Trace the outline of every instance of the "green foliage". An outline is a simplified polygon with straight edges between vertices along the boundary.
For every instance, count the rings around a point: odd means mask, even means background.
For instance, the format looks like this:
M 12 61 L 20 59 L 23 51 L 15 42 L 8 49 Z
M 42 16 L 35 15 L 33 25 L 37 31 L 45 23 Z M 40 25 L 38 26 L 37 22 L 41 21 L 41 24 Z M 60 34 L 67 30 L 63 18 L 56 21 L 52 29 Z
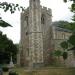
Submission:
M 71 35 L 68 41 L 68 42 L 74 46 L 75 46 L 75 34 L 74 34 L 72 35 Z
M 71 22 L 69 27 L 68 25 L 67 28 L 67 29 L 71 30 L 72 34 L 73 33 L 75 32 L 75 23 L 73 22 Z
M 53 25 L 67 30 L 71 32 L 75 32 L 75 22 L 71 22 L 63 21 L 55 21 L 57 22 L 53 22 Z M 73 21 L 75 21 L 75 15 L 73 15 L 72 20 Z
M 7 26 L 13 27 L 11 25 L 1 19 L 0 20 L 0 26 L 3 27 L 9 27 Z
M 0 2 L 0 9 L 3 9 L 4 11 L 5 12 L 10 11 L 12 15 L 13 12 L 14 14 L 16 10 L 19 10 L 20 12 L 20 10 L 23 11 L 24 11 L 25 8 L 21 6 L 18 5 L 20 4 L 16 4 L 4 2 Z M 0 19 L 0 26 L 3 27 L 11 26 L 11 25 L 1 19 L 1 16 Z
M 0 32 L 0 61 L 1 59 L 0 63 L 8 63 L 10 59 L 10 55 L 12 54 L 14 62 L 16 59 L 16 55 L 18 51 L 17 46 L 16 48 L 16 44 L 15 46 L 12 41 L 7 38 L 7 36 L 2 34 L 2 32 Z
M 67 2 L 67 0 L 64 0 L 64 2 Z
M 21 6 L 18 5 L 20 4 L 16 4 L 4 2 L 1 3 L 0 1 L 0 8 L 4 10 L 4 12 L 7 12 L 8 10 L 12 13 L 11 14 L 15 12 L 17 10 L 19 10 L 20 12 L 20 10 L 24 11 L 25 8 Z
M 67 21 L 59 20 L 61 21 L 57 21 L 53 22 L 53 25 L 58 27 L 61 28 L 65 29 L 71 32 L 73 28 L 72 25 L 73 24 Z
M 18 73 L 16 72 L 11 71 L 10 70 L 9 75 L 18 75 Z
M 68 42 L 66 41 L 64 41 L 60 44 L 61 46 L 64 50 L 67 49 L 68 49 Z
M 69 44 L 69 47 L 74 47 L 75 46 L 75 0 L 69 0 L 70 1 L 74 2 L 71 4 L 71 8 L 70 9 L 72 13 L 73 11 L 74 14 L 72 18 L 72 21 L 74 22 L 67 23 L 65 24 L 67 25 L 63 24 L 65 22 L 61 23 L 62 24 L 58 26 L 61 28 L 62 28 L 70 30 L 71 34 L 72 33 L 74 34 L 68 38 L 70 39 L 67 39 L 67 43 L 62 42 L 61 44 L 60 44 L 62 48 L 67 50 L 68 48 L 67 47 Z M 63 55 L 67 56 L 67 53 L 63 53 Z M 67 2 L 68 0 L 64 0 L 64 2 Z
M 75 0 L 63 0 L 64 2 L 71 1 L 75 2 Z
M 55 50 L 54 53 L 54 55 L 58 57 L 62 55 L 62 51 L 59 50 Z
M 67 52 L 63 52 L 63 56 L 62 54 L 64 60 L 66 60 L 68 56 L 68 53 Z
M 74 2 L 71 6 L 71 11 L 74 12 L 75 12 L 75 4 Z
M 57 21 L 53 22 L 54 27 L 55 26 L 62 27 L 62 28 L 70 24 L 69 23 L 69 22 L 61 20 L 59 21 Z
M 75 13 L 72 17 L 72 21 L 75 22 Z
M 71 11 L 71 12 L 75 13 L 75 0 L 69 0 L 70 1 L 74 2 L 71 4 L 71 9 L 70 7 Z M 64 0 L 62 1 L 67 2 L 68 0 Z
M 67 29 L 71 30 L 72 33 L 75 33 L 75 13 L 72 17 L 72 21 L 74 22 L 70 22 L 68 26 L 67 25 Z
M 9 68 L 7 66 L 3 66 L 2 68 L 3 72 L 8 72 Z

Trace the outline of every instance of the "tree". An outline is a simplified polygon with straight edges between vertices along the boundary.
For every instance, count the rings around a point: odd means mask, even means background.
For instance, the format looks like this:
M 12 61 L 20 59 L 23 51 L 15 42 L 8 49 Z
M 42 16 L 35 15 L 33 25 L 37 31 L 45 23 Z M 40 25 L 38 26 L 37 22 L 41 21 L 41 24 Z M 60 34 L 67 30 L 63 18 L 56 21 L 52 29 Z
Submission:
M 54 64 L 58 65 L 58 67 L 61 63 L 60 62 L 60 56 L 62 56 L 62 51 L 60 50 L 55 50 L 52 52 L 52 56 L 53 55 L 55 59 L 54 60 Z
M 68 53 L 67 52 L 63 52 L 63 56 L 62 54 L 64 60 L 66 60 L 68 56 Z
M 62 1 L 67 2 L 68 0 L 64 0 Z M 75 2 L 75 0 L 70 0 L 68 1 L 72 1 Z
M 70 27 L 68 29 L 72 30 L 73 34 L 75 31 L 75 0 L 69 0 L 70 1 L 74 2 L 71 4 L 71 8 L 70 9 L 72 13 L 73 11 L 74 15 L 72 17 L 72 21 L 74 21 L 70 23 Z M 67 2 L 68 0 L 64 0 L 62 1 Z
M 69 26 L 69 22 L 68 21 L 60 20 L 61 21 L 56 21 L 51 24 L 53 25 L 61 28 L 65 28 L 68 24 Z
M 4 63 L 9 62 L 10 56 L 12 54 L 14 61 L 16 59 L 16 55 L 18 50 L 16 46 L 17 45 L 14 45 L 12 41 L 7 38 L 7 36 L 2 34 L 2 32 L 0 32 L 0 61 L 1 59 L 0 63 L 2 63 L 6 62 Z M 20 10 L 19 11 L 21 10 L 24 11 L 24 7 L 20 6 L 17 4 L 10 3 L 4 2 L 1 3 L 0 1 L 0 9 L 3 9 L 4 11 L 5 12 L 10 11 L 12 15 L 13 12 L 14 14 L 16 10 Z M 11 26 L 12 28 L 12 26 L 3 20 L 2 19 L 0 16 L 0 26 L 3 27 Z
M 57 57 L 58 60 L 60 60 L 60 56 L 62 56 L 62 51 L 60 50 L 54 50 L 53 55 Z
M 13 27 L 11 25 L 1 19 L 0 20 L 0 26 L 3 27 L 9 27 L 7 26 Z
M 8 10 L 12 13 L 10 14 L 14 13 L 18 8 L 19 12 L 20 10 L 24 11 L 25 8 L 21 6 L 18 5 L 20 4 L 16 4 L 4 2 L 1 3 L 0 1 L 0 8 L 4 10 L 4 12 L 7 12 Z
M 56 21 L 52 23 L 54 26 L 64 29 L 73 33 L 75 32 L 75 23 L 74 22 L 70 22 L 61 20 L 60 21 Z M 74 21 L 74 18 L 71 19 Z M 74 17 L 74 16 L 73 15 L 73 17 Z
M 18 5 L 20 4 L 16 4 L 4 2 L 1 3 L 0 1 L 0 9 L 3 9 L 4 11 L 5 12 L 10 11 L 12 15 L 13 12 L 14 14 L 16 10 L 20 10 L 19 11 L 21 10 L 24 11 L 25 8 L 21 6 Z M 3 20 L 2 19 L 0 16 L 0 26 L 3 27 L 12 26 Z
M 0 32 L 0 63 L 8 63 L 10 61 L 10 57 L 12 53 L 13 59 L 14 62 L 16 59 L 16 57 L 18 50 L 16 46 L 17 45 L 14 45 L 12 41 L 7 38 L 7 36 L 2 34 L 2 32 Z
M 59 60 L 59 58 L 62 54 L 62 51 L 58 50 L 55 50 L 54 52 L 54 56 L 57 56 L 58 58 Z
M 64 50 L 64 52 L 67 48 L 68 50 L 68 42 L 66 41 L 64 41 L 60 43 L 60 45 Z
M 65 61 L 68 57 L 68 52 L 63 52 L 62 57 L 63 55 L 64 63 L 65 65 Z
M 75 46 L 75 34 L 73 34 L 73 35 L 69 37 L 68 42 L 74 46 Z
M 71 4 L 71 8 L 70 9 L 72 13 L 73 11 L 74 15 L 72 17 L 72 21 L 74 22 L 69 22 L 69 23 L 65 25 L 62 23 L 61 22 L 61 26 L 59 25 L 58 27 L 70 30 L 70 31 L 72 34 L 67 41 L 68 44 L 72 46 L 69 47 L 75 47 L 75 0 L 68 0 L 74 2 Z M 67 2 L 67 0 L 63 0 L 66 2 Z M 63 49 L 65 46 L 64 44 Z M 62 26 L 62 24 L 63 24 L 63 25 Z
M 72 12 L 74 12 L 75 14 L 75 0 L 70 0 L 68 1 L 74 2 L 71 4 L 71 8 L 70 8 Z M 65 3 L 69 0 L 63 0 Z

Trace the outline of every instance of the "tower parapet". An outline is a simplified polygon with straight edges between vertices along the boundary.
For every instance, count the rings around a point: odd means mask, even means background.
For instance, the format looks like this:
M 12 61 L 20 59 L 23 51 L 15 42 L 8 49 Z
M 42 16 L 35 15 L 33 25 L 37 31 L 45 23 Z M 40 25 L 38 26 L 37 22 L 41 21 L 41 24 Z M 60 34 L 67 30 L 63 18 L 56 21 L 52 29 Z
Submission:
M 42 6 L 41 7 L 41 11 L 45 13 L 48 13 L 51 17 L 52 15 L 52 10 L 49 8 Z

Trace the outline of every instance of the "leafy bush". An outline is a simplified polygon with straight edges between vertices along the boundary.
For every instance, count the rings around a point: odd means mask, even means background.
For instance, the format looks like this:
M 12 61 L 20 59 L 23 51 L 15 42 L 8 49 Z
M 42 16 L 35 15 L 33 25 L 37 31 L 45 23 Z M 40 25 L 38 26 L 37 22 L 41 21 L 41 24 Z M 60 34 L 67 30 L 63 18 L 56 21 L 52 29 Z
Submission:
M 2 67 L 3 72 L 8 72 L 9 68 L 7 67 Z
M 18 73 L 13 71 L 11 71 L 10 70 L 9 75 L 18 75 Z
M 66 60 L 68 56 L 68 53 L 67 52 L 63 52 L 63 59 Z

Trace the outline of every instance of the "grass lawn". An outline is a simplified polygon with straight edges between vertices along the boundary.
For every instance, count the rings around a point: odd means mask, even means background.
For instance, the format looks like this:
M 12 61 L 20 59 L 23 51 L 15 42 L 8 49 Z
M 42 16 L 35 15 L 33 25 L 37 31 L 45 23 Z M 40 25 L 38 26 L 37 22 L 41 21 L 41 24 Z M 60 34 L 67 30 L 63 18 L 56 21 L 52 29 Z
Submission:
M 75 75 L 75 68 L 43 68 L 38 70 L 34 70 L 30 72 L 31 71 L 28 71 L 23 68 L 15 68 L 14 70 L 20 75 Z M 8 72 L 7 72 L 2 75 L 8 75 Z

